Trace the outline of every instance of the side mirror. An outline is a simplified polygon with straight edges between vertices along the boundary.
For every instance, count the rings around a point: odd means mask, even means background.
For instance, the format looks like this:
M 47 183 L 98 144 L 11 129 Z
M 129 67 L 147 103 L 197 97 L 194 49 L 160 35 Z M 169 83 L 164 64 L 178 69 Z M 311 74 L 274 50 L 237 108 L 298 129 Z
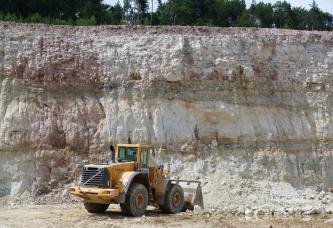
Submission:
M 152 155 L 155 159 L 156 155 L 156 151 L 155 147 L 152 147 Z
M 114 162 L 115 162 L 115 149 L 113 145 L 111 143 L 110 145 L 111 157 L 111 161 Z
M 111 152 L 115 152 L 115 149 L 113 145 L 111 143 L 110 146 L 110 150 Z

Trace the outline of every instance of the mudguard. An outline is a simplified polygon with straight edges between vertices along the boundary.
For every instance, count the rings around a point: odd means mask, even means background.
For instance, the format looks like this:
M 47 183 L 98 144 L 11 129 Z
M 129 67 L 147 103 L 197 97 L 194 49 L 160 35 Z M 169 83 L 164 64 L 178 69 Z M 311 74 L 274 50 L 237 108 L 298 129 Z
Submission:
M 122 192 L 126 195 L 132 183 L 135 182 L 143 184 L 145 186 L 146 186 L 148 193 L 150 189 L 149 186 L 149 184 L 148 173 L 138 172 L 125 172 L 121 175 L 120 182 L 122 183 L 124 191 Z

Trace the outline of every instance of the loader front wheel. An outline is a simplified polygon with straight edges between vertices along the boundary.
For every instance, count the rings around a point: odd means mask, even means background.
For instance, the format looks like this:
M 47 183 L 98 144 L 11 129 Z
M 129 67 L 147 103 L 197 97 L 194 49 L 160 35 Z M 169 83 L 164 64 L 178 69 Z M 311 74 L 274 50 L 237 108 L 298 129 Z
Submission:
M 107 209 L 109 206 L 109 204 L 101 204 L 86 202 L 85 200 L 84 205 L 85 209 L 90 213 L 104 213 Z
M 121 204 L 120 205 L 123 214 L 130 216 L 137 217 L 141 216 L 145 213 L 148 203 L 148 193 L 146 188 L 144 185 L 137 183 L 133 183 L 128 192 L 126 196 L 126 198 L 125 203 Z
M 184 193 L 182 187 L 176 184 L 174 185 L 172 185 L 171 189 L 166 193 L 165 200 L 165 204 L 160 208 L 164 211 L 168 213 L 172 213 L 173 214 L 178 213 L 182 211 L 184 206 Z

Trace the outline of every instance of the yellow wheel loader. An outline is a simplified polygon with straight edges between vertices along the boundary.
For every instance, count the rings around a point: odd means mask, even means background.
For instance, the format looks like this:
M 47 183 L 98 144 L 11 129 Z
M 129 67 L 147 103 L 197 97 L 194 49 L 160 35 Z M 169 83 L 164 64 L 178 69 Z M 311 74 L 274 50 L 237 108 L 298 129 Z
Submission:
M 154 206 L 167 213 L 177 213 L 187 209 L 192 210 L 196 204 L 204 209 L 201 187 L 199 181 L 182 180 L 176 179 L 170 179 L 169 171 L 165 171 L 162 165 L 156 165 L 155 159 L 155 152 L 151 145 L 131 144 L 118 144 L 114 150 L 111 145 L 112 156 L 112 160 L 106 164 L 92 165 L 87 165 L 83 166 L 80 185 L 69 189 L 70 193 L 83 199 L 86 210 L 91 213 L 101 213 L 105 212 L 110 204 L 120 204 L 123 215 L 134 216 L 142 216 L 145 212 L 148 205 Z

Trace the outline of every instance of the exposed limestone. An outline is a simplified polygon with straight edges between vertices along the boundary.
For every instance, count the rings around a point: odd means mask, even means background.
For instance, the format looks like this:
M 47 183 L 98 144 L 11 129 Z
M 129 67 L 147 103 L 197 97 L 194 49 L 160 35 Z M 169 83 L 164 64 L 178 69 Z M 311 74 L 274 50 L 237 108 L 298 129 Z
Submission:
M 253 202 L 247 188 L 253 182 L 257 192 L 263 191 L 259 186 L 265 182 L 286 185 L 300 193 L 301 189 L 310 186 L 309 195 L 333 186 L 332 130 L 333 126 L 332 109 L 333 33 L 265 29 L 165 27 L 84 27 L 29 25 L 0 22 L 0 196 L 21 194 L 27 192 L 37 195 L 51 192 L 77 179 L 80 165 L 86 162 L 106 161 L 109 155 L 107 149 L 110 142 L 127 142 L 150 143 L 163 150 L 164 160 L 171 159 L 175 174 L 190 176 L 207 182 L 204 187 L 208 207 L 222 207 L 230 202 L 222 194 L 218 200 L 211 198 L 219 191 L 230 192 L 230 199 L 240 197 L 239 202 L 244 204 L 240 210 L 243 214 L 246 208 L 263 202 Z M 331 201 L 323 196 L 318 202 L 318 208 L 321 204 L 330 205 Z M 227 183 L 217 189 L 216 178 Z M 234 177 L 238 188 L 233 190 L 232 182 L 229 177 Z M 264 209 L 258 208 L 252 212 L 260 215 Z M 289 201 L 279 192 L 281 202 Z

